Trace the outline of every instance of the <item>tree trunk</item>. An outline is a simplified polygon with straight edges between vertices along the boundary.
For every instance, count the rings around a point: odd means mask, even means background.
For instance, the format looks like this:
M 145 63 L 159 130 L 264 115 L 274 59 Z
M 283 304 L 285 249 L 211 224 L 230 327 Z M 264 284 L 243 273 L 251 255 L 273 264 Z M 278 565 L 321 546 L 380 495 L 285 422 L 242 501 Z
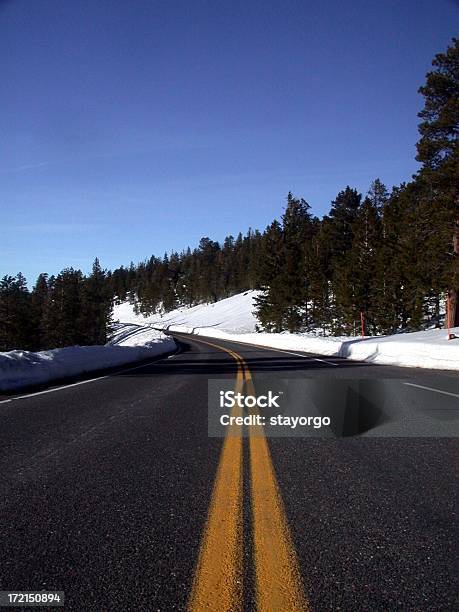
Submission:
M 450 308 L 451 313 L 450 317 L 451 321 L 451 325 L 455 327 L 459 326 L 459 273 L 458 269 L 459 263 L 459 218 L 456 218 L 455 227 L 453 235 L 453 260 L 456 265 L 453 276 L 453 287 L 449 290 Z
M 459 327 L 459 291 L 456 289 L 451 289 L 449 292 L 450 316 L 450 327 Z

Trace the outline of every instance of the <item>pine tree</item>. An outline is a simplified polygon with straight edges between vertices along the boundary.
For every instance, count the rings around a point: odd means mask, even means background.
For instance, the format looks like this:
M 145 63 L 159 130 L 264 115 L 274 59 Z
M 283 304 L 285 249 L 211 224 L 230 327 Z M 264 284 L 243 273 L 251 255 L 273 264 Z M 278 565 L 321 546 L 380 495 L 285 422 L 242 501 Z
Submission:
M 314 221 L 314 232 L 310 247 L 306 253 L 307 260 L 306 265 L 309 284 L 310 316 L 312 329 L 321 327 L 325 335 L 331 327 L 332 321 L 331 317 L 330 298 L 331 281 L 330 258 L 330 250 L 326 230 L 326 224 L 316 219 Z
M 377 256 L 382 238 L 381 223 L 379 213 L 382 207 L 377 198 L 373 197 L 374 193 L 371 189 L 369 195 L 363 202 L 353 226 L 353 244 L 350 256 L 353 288 L 353 317 L 358 323 L 362 314 L 366 324 L 365 334 L 370 332 L 377 333 L 373 304 L 373 299 L 377 278 L 376 274 Z
M 404 216 L 400 194 L 405 187 L 395 188 L 383 207 L 381 213 L 381 241 L 375 257 L 375 275 L 372 293 L 372 307 L 375 330 L 379 333 L 394 333 L 401 325 L 406 324 L 407 315 L 403 308 L 402 299 L 403 288 L 406 284 L 401 258 L 401 242 L 400 237 L 405 229 L 402 224 Z
M 282 289 L 282 278 L 281 278 L 284 262 L 283 240 L 282 229 L 278 221 L 274 221 L 271 225 L 267 227 L 262 239 L 261 250 L 261 255 L 258 264 L 258 275 L 261 292 L 259 296 L 255 299 L 256 309 L 255 311 L 262 327 L 265 331 L 279 332 L 283 330 L 284 308 Z
M 459 169 L 458 146 L 459 112 L 459 40 L 454 38 L 450 47 L 443 53 L 437 54 L 432 63 L 434 69 L 426 75 L 426 84 L 418 89 L 424 98 L 424 108 L 419 114 L 421 121 L 418 127 L 420 136 L 417 146 L 417 159 L 424 165 L 418 177 L 430 193 L 432 205 L 432 224 L 443 237 L 444 245 L 443 250 L 448 276 L 445 287 L 448 291 L 452 307 L 454 324 L 459 326 L 459 192 Z
M 80 342 L 89 345 L 104 345 L 107 341 L 107 335 L 111 321 L 112 304 L 106 280 L 106 271 L 102 270 L 98 257 L 94 261 L 91 274 L 83 281 L 81 288 L 81 310 L 78 319 L 78 333 Z
M 43 315 L 43 326 L 45 333 L 47 348 L 54 348 L 75 345 L 84 343 L 86 336 L 86 331 L 81 329 L 80 317 L 81 313 L 81 296 L 84 277 L 80 270 L 75 270 L 71 268 L 66 268 L 54 278 L 49 278 L 49 295 Z
M 356 318 L 355 311 L 354 280 L 352 264 L 349 254 L 352 248 L 353 240 L 353 228 L 358 215 L 362 196 L 354 189 L 347 186 L 343 191 L 339 192 L 336 198 L 332 203 L 332 207 L 328 217 L 324 221 L 326 228 L 327 241 L 329 242 L 331 275 L 331 307 L 333 324 L 332 329 L 335 334 L 350 333 L 355 333 L 355 324 Z
M 332 207 L 329 214 L 330 226 L 328 237 L 330 244 L 332 258 L 340 258 L 351 248 L 353 235 L 352 230 L 353 224 L 357 216 L 361 201 L 362 196 L 356 190 L 347 186 L 343 191 L 339 192 L 336 198 L 332 203 Z
M 19 272 L 16 277 L 8 276 L 3 277 L 0 282 L 0 351 L 7 351 L 15 349 L 23 349 L 32 348 L 30 312 L 30 295 L 28 291 L 25 277 Z
M 378 177 L 372 183 L 368 192 L 367 197 L 370 201 L 372 206 L 375 210 L 378 215 L 381 215 L 389 196 L 386 186 L 385 186 Z
M 49 290 L 48 285 L 48 275 L 45 273 L 41 273 L 38 277 L 31 296 L 31 302 L 30 313 L 32 324 L 32 340 L 33 350 L 39 350 L 46 347 L 46 338 L 44 325 L 45 321 L 44 319 L 46 306 L 48 299 Z
M 284 312 L 283 321 L 285 328 L 292 332 L 303 330 L 307 324 L 307 309 L 309 285 L 306 267 L 306 252 L 312 238 L 312 221 L 309 204 L 303 199 L 294 198 L 290 191 L 287 197 L 287 206 L 282 219 L 283 243 L 283 268 L 281 276 L 281 294 L 284 305 Z
M 261 254 L 262 235 L 258 229 L 253 232 L 251 232 L 248 244 L 248 258 L 247 281 L 247 289 L 257 289 L 259 286 L 259 281 L 257 275 L 257 263 Z

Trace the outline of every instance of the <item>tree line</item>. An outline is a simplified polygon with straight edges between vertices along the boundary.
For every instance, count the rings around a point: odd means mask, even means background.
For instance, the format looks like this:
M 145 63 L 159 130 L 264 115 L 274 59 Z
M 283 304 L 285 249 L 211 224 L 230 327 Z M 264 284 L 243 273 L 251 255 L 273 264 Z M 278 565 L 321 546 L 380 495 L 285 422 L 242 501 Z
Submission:
M 420 119 L 417 155 L 421 168 L 411 181 L 389 189 L 377 178 L 364 196 L 348 185 L 337 194 L 327 215 L 320 219 L 312 215 L 310 204 L 289 192 L 281 220 L 275 220 L 262 232 L 250 229 L 245 235 L 229 236 L 221 243 L 204 236 L 196 249 L 170 253 L 111 271 L 104 271 L 96 258 L 91 274 L 85 277 L 79 270 L 66 269 L 56 276 L 41 275 L 30 292 L 22 275 L 4 277 L 0 283 L 0 351 L 15 348 L 41 349 L 76 344 L 99 344 L 105 342 L 110 323 L 113 301 L 130 300 L 137 311 L 146 314 L 167 312 L 179 306 L 215 301 L 251 289 L 260 290 L 255 306 L 260 329 L 270 332 L 319 330 L 333 334 L 356 334 L 364 324 L 366 334 L 391 333 L 401 330 L 417 330 L 428 324 L 443 323 L 445 299 L 449 299 L 454 324 L 459 326 L 459 220 L 457 135 L 459 120 L 459 64 L 458 42 L 455 38 L 445 54 L 438 54 L 420 92 L 424 97 L 424 108 L 419 114 Z
M 3 277 L 0 282 L 0 350 L 5 351 L 15 349 L 42 350 L 66 346 L 105 344 L 111 321 L 112 297 L 107 273 L 101 267 L 96 257 L 90 275 L 84 276 L 81 271 L 70 268 L 65 269 L 56 276 L 40 274 L 32 291 L 28 290 L 26 280 L 20 272 L 16 277 L 8 276 Z

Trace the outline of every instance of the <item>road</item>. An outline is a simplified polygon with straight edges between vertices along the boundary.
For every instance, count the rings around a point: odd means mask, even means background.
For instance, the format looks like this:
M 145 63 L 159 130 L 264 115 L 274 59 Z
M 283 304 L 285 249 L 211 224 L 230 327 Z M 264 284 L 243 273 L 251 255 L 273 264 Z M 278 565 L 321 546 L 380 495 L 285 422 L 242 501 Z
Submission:
M 403 610 L 436 611 L 457 609 L 455 526 L 458 444 L 454 431 L 459 400 L 459 378 L 456 373 L 378 366 L 182 335 L 176 337 L 180 352 L 140 367 L 81 384 L 55 388 L 25 397 L 0 398 L 0 590 L 64 590 L 66 610 L 89 612 L 140 610 L 330 610 Z M 225 438 L 208 436 L 208 379 L 217 379 L 236 391 L 252 393 L 283 380 L 312 379 L 326 390 L 333 389 L 332 380 L 393 379 L 408 395 L 414 412 L 420 405 L 423 422 L 434 422 L 424 437 L 364 436 L 268 437 L 258 427 L 246 438 L 236 424 Z M 428 409 L 441 411 L 437 422 Z M 436 423 L 443 435 L 434 436 Z

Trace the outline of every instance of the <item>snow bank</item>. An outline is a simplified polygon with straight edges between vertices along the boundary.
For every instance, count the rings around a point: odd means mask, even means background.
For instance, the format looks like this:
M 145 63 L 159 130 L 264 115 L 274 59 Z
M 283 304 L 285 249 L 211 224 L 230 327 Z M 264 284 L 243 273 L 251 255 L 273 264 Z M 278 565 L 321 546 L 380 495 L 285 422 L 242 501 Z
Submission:
M 380 364 L 437 369 L 459 370 L 459 339 L 447 340 L 447 330 L 437 329 L 411 333 L 403 333 L 390 336 L 361 338 L 351 337 L 320 337 L 315 334 L 294 334 L 286 333 L 278 334 L 254 333 L 257 320 L 253 313 L 255 309 L 254 299 L 259 293 L 255 291 L 249 291 L 211 304 L 198 305 L 192 308 L 182 308 L 169 312 L 163 316 L 155 315 L 148 317 L 134 314 L 132 305 L 127 302 L 115 308 L 115 316 L 122 321 L 145 322 L 163 329 L 249 343 L 269 347 L 319 354 L 326 356 L 340 357 Z M 459 337 L 459 327 L 452 331 Z
M 169 330 L 185 333 L 194 333 L 200 335 L 236 341 L 263 346 L 319 354 L 332 357 L 340 357 L 377 364 L 434 369 L 459 370 L 459 327 L 451 331 L 458 337 L 453 340 L 448 340 L 446 330 L 439 329 L 381 337 L 356 338 L 352 337 L 320 337 L 303 334 L 292 334 L 286 333 L 278 334 L 256 333 L 234 334 L 211 328 L 201 328 L 192 330 L 183 326 L 172 326 Z
M 115 367 L 153 357 L 174 350 L 176 346 L 174 340 L 159 331 L 132 324 L 117 325 L 110 341 L 104 346 L 75 346 L 38 352 L 34 352 L 17 350 L 0 353 L 0 390 L 5 391 L 45 383 L 51 381 L 101 369 Z

